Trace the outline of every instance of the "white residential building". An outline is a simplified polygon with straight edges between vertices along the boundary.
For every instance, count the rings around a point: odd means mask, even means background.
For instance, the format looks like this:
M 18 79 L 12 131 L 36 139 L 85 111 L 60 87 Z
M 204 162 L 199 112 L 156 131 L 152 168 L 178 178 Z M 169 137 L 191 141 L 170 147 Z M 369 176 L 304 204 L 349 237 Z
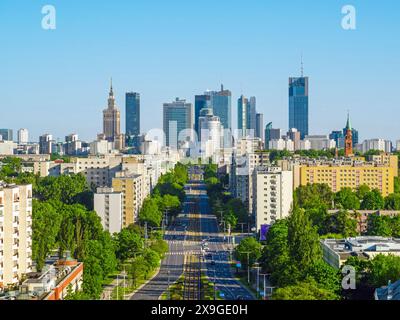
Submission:
M 309 141 L 310 145 L 310 149 L 315 150 L 326 150 L 333 149 L 336 147 L 336 143 L 334 139 L 329 139 L 329 135 L 306 135 L 304 139 L 305 141 Z
M 369 151 L 370 150 L 377 150 L 389 153 L 392 152 L 392 145 L 391 141 L 382 139 L 370 139 L 368 140 L 364 140 L 363 143 L 358 145 L 357 149 L 363 153 L 365 153 Z
M 18 133 L 18 144 L 27 144 L 29 141 L 29 134 L 28 129 L 21 128 L 20 130 L 19 128 L 17 135 Z
M 280 151 L 285 150 L 293 152 L 294 150 L 294 142 L 290 139 L 285 139 L 279 138 L 281 139 L 273 139 L 269 141 L 269 146 L 270 150 L 278 150 Z
M 231 180 L 230 184 L 231 186 L 231 190 L 235 197 L 240 198 L 245 205 L 247 206 L 249 214 L 253 211 L 252 203 L 253 197 L 253 182 L 252 184 L 253 174 L 254 170 L 259 166 L 264 166 L 269 164 L 269 152 L 256 152 L 252 153 L 249 153 L 243 156 L 235 157 L 235 162 L 232 169 Z
M 32 185 L 12 185 L 0 184 L 0 290 L 5 287 L 16 284 L 21 280 L 24 275 L 32 271 Z
M 17 144 L 12 141 L 0 141 L 0 155 L 13 155 L 14 153 L 14 149 L 18 148 L 17 147 Z
M 104 229 L 108 231 L 112 234 L 118 232 L 120 232 L 123 226 L 123 213 L 122 208 L 123 202 L 123 196 L 122 192 L 115 192 L 112 188 L 97 188 L 97 191 L 94 195 L 94 209 L 100 218 Z
M 279 219 L 282 219 L 290 215 L 293 198 L 293 171 L 284 171 L 279 167 L 258 167 L 253 173 L 253 209 L 255 217 L 257 231 L 260 231 L 262 225 L 271 225 Z
M 242 137 L 244 138 L 239 138 L 236 142 L 235 147 L 235 151 L 237 156 L 243 156 L 250 153 L 254 153 L 256 151 L 262 150 L 263 148 L 263 144 L 261 138 L 255 137 Z

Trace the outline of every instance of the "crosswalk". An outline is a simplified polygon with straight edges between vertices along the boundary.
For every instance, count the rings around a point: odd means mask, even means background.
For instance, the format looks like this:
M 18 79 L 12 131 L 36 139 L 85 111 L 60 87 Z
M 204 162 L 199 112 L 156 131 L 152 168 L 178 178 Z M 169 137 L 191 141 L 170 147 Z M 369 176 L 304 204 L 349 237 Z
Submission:
M 190 250 L 188 251 L 171 252 L 169 252 L 165 255 L 200 255 L 203 253 L 199 250 Z
M 171 241 L 167 241 L 171 244 L 181 244 L 183 242 L 188 245 L 199 245 L 203 242 L 199 241 L 189 241 L 177 240 L 173 240 Z M 212 241 L 208 241 L 208 244 L 220 244 L 223 242 Z

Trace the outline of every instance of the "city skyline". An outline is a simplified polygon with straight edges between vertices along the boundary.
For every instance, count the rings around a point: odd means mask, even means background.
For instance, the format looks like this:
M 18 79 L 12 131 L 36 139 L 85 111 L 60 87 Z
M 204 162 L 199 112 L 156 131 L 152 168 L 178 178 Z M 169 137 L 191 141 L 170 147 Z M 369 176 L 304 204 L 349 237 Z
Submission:
M 178 96 L 194 104 L 194 96 L 208 89 L 217 89 L 221 83 L 232 92 L 232 124 L 237 124 L 235 103 L 241 95 L 257 97 L 258 112 L 263 113 L 265 123 L 271 122 L 286 132 L 288 119 L 287 78 L 300 75 L 300 58 L 303 54 L 305 75 L 310 76 L 310 134 L 326 134 L 343 126 L 343 118 L 349 108 L 355 126 L 360 132 L 360 140 L 379 137 L 394 141 L 399 138 L 395 121 L 386 121 L 396 118 L 398 103 L 395 98 L 396 80 L 400 68 L 396 62 L 400 47 L 392 40 L 395 36 L 397 2 L 386 0 L 383 5 L 354 2 L 358 15 L 357 29 L 349 31 L 341 29 L 342 1 L 333 1 L 328 4 L 294 3 L 291 10 L 284 10 L 286 5 L 269 2 L 251 1 L 251 5 L 236 3 L 228 8 L 223 4 L 213 4 L 213 10 L 209 11 L 208 24 L 197 26 L 194 19 L 206 4 L 182 4 L 177 1 L 166 4 L 160 3 L 152 9 L 144 2 L 136 6 L 120 1 L 116 5 L 106 4 L 99 8 L 80 3 L 78 12 L 71 3 L 54 2 L 57 12 L 57 30 L 48 31 L 40 28 L 40 6 L 38 1 L 23 5 L 9 1 L 2 1 L 0 13 L 0 31 L 6 49 L 0 53 L 4 75 L 2 86 L 4 107 L 0 127 L 13 129 L 28 128 L 34 140 L 46 131 L 60 139 L 75 131 L 83 140 L 92 141 L 101 129 L 101 113 L 109 78 L 113 75 L 117 104 L 123 107 L 125 93 L 132 91 L 141 93 L 142 119 L 142 133 L 154 128 L 162 128 L 162 104 Z M 292 24 L 302 24 L 302 36 L 287 42 L 282 40 L 292 33 Z M 253 15 L 254 19 L 244 26 L 238 26 L 234 19 L 242 12 Z M 182 20 L 189 12 L 195 12 L 185 30 L 180 29 Z M 177 43 L 184 43 L 185 50 L 159 51 L 163 47 L 173 48 Z M 153 27 L 143 19 L 151 9 L 155 18 Z M 239 37 L 253 44 L 250 48 L 237 46 Z M 208 35 L 200 44 L 213 50 L 198 50 L 198 42 L 204 34 Z M 112 40 L 114 50 L 106 50 L 108 38 Z M 82 50 L 73 50 L 89 41 L 91 45 Z M 166 17 L 171 15 L 177 18 L 166 25 Z M 125 120 L 125 110 L 121 107 L 121 118 Z M 98 24 L 107 17 L 111 23 Z M 222 29 L 218 27 L 221 18 L 224 23 Z M 127 44 L 132 37 L 136 39 L 133 44 Z M 13 19 L 8 13 L 16 11 Z M 124 120 L 120 130 L 125 131 Z M 14 30 L 10 35 L 4 30 Z M 377 81 L 371 81 L 371 73 Z M 131 14 L 136 19 L 127 19 Z M 33 58 L 37 63 L 31 64 Z

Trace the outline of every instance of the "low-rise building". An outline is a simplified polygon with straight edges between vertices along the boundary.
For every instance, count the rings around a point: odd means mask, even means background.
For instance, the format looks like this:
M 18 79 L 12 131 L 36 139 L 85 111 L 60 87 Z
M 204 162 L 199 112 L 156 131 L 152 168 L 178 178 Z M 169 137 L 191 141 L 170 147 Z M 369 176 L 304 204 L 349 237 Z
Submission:
M 327 239 L 321 240 L 321 242 L 323 253 L 323 259 L 334 268 L 339 269 L 341 268 L 350 256 L 355 256 L 364 259 L 372 259 L 377 255 L 382 254 L 386 255 L 390 254 L 400 256 L 400 239 L 387 238 L 376 236 L 363 236 L 361 237 L 343 239 Z

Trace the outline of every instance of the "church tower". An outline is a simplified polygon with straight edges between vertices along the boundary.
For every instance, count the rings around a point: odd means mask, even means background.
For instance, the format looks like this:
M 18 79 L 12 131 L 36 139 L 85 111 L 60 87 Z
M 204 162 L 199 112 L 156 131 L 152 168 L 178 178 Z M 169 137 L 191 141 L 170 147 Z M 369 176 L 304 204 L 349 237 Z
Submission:
M 348 114 L 346 127 L 345 146 L 345 156 L 348 157 L 353 156 L 353 146 L 352 131 L 349 114 Z

